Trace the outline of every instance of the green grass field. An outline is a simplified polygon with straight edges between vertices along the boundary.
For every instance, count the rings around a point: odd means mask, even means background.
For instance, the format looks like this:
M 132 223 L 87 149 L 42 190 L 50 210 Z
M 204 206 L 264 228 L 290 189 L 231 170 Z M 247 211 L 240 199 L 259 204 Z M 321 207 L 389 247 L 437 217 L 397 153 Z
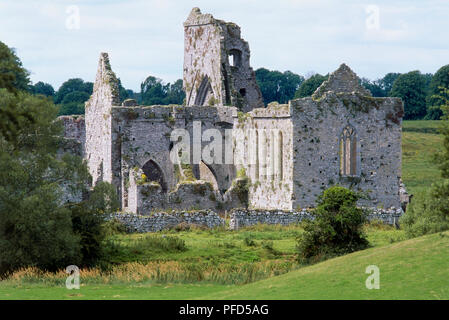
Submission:
M 408 192 L 419 196 L 424 191 L 430 187 L 432 183 L 441 179 L 440 173 L 432 158 L 435 153 L 442 148 L 443 137 L 438 133 L 438 129 L 441 125 L 441 121 L 429 121 L 421 120 L 419 121 L 404 121 L 403 125 L 402 148 L 403 159 L 402 170 L 402 176 Z
M 0 282 L 0 299 L 449 299 L 449 233 L 431 235 L 421 238 L 406 240 L 404 232 L 390 227 L 371 225 L 365 229 L 372 248 L 310 266 L 300 267 L 295 260 L 296 237 L 302 232 L 301 226 L 266 226 L 261 225 L 236 231 L 228 231 L 223 229 L 158 232 L 153 234 L 114 235 L 109 238 L 116 245 L 111 247 L 110 256 L 116 267 L 106 270 L 94 269 L 81 271 L 81 290 L 66 290 L 65 285 L 66 274 L 62 271 L 55 274 L 43 274 L 36 270 L 29 269 L 18 272 L 6 280 Z M 431 157 L 442 145 L 442 136 L 438 134 L 439 123 L 435 121 L 405 121 L 403 125 L 403 179 L 409 192 L 419 197 L 432 183 L 442 178 Z M 381 275 L 381 290 L 369 290 L 365 288 L 365 268 L 369 265 L 378 265 Z M 163 249 L 154 245 L 154 235 L 164 245 Z

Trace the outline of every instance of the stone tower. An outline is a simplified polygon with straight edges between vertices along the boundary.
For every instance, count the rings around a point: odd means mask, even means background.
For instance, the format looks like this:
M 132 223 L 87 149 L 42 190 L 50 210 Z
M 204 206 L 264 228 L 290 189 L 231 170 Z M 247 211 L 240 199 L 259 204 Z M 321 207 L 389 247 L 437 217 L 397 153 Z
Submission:
M 184 57 L 183 84 L 186 95 L 186 106 L 198 105 L 202 106 L 223 105 L 236 106 L 240 111 L 248 112 L 255 108 L 264 107 L 261 92 L 256 82 L 255 74 L 249 63 L 250 57 L 249 44 L 240 37 L 240 27 L 233 23 L 221 21 L 213 18 L 212 14 L 202 14 L 199 8 L 193 8 L 184 25 Z

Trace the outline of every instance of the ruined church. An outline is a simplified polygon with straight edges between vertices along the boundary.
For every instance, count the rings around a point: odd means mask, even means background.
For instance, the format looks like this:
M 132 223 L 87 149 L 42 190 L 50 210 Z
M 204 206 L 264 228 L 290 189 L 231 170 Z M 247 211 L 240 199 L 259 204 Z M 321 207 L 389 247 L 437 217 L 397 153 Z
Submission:
M 218 20 L 194 7 L 184 24 L 184 50 L 183 83 L 186 96 L 184 105 L 164 105 L 143 106 L 131 99 L 120 102 L 117 77 L 112 70 L 108 55 L 101 52 L 93 93 L 85 104 L 85 117 L 61 116 L 65 129 L 65 137 L 76 142 L 80 153 L 86 160 L 94 184 L 100 181 L 110 182 L 116 189 L 124 212 L 147 214 L 157 211 L 178 210 L 211 209 L 221 212 L 235 208 L 296 210 L 313 207 L 320 193 L 328 187 L 338 184 L 367 194 L 359 205 L 376 208 L 400 208 L 406 196 L 401 180 L 401 126 L 403 114 L 403 104 L 400 98 L 376 98 L 360 84 L 360 78 L 344 63 L 309 97 L 291 100 L 288 104 L 272 103 L 265 107 L 250 61 L 249 45 L 241 36 L 240 27 L 236 24 Z M 173 130 L 184 130 L 191 141 L 187 163 L 173 161 L 171 155 L 178 142 L 172 140 Z M 206 153 L 212 142 L 220 142 L 221 150 L 213 149 L 213 162 L 197 156 Z

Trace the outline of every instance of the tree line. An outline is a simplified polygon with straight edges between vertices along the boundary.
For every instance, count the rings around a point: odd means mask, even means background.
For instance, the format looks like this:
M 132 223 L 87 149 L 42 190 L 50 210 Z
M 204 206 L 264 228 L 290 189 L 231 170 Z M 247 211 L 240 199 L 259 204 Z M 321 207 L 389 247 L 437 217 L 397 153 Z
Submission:
M 417 70 L 406 73 L 388 73 L 384 77 L 374 80 L 362 78 L 360 83 L 372 93 L 373 97 L 399 97 L 403 100 L 405 112 L 404 119 L 409 120 L 425 119 L 430 120 L 440 119 L 442 115 L 441 106 L 444 102 L 437 96 L 441 94 L 441 88 L 449 88 L 449 65 L 441 67 L 435 74 L 428 73 L 424 74 Z M 327 79 L 329 75 L 314 74 L 306 78 L 290 71 L 281 72 L 276 70 L 269 70 L 265 68 L 260 68 L 255 71 L 256 79 L 261 91 L 265 105 L 271 102 L 288 103 L 289 100 L 311 96 L 316 89 Z M 58 115 L 84 114 L 84 103 L 89 99 L 93 89 L 93 83 L 77 78 L 70 79 L 64 82 L 57 91 L 49 84 L 40 81 L 35 84 L 27 85 L 19 77 L 17 85 L 30 93 L 43 95 L 51 98 L 58 107 Z M 119 78 L 120 97 L 121 101 L 130 98 L 135 99 L 140 105 L 163 105 L 176 104 L 181 105 L 185 103 L 185 94 L 183 90 L 183 81 L 179 79 L 172 83 L 166 83 L 162 80 L 150 75 L 141 84 L 139 93 L 129 89 L 125 89 Z

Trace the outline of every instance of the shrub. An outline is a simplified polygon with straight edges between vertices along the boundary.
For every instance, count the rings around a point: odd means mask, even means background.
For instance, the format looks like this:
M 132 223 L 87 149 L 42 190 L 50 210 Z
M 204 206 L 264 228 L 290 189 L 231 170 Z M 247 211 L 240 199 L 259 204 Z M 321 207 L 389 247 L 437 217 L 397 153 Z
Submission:
M 368 247 L 368 242 L 363 234 L 362 227 L 366 220 L 366 213 L 355 205 L 361 196 L 357 193 L 340 186 L 333 186 L 322 193 L 319 197 L 317 203 L 317 207 L 314 213 L 314 220 L 309 220 L 304 222 L 304 233 L 299 236 L 297 245 L 298 255 L 298 261 L 301 263 L 310 263 L 319 261 L 330 257 L 344 254 L 356 251 Z
M 81 266 L 93 266 L 101 259 L 105 257 L 103 246 L 103 242 L 107 234 L 106 232 L 104 216 L 105 213 L 111 213 L 119 208 L 118 202 L 114 187 L 110 184 L 106 182 L 99 182 L 90 194 L 89 199 L 80 203 L 69 205 L 72 215 L 73 232 L 80 237 L 81 253 Z
M 429 192 L 424 193 L 421 197 L 415 197 L 413 202 L 411 202 L 408 209 L 405 214 L 401 217 L 400 222 L 408 237 L 415 237 L 427 234 L 449 230 L 449 180 L 446 180 L 441 183 L 434 184 Z

